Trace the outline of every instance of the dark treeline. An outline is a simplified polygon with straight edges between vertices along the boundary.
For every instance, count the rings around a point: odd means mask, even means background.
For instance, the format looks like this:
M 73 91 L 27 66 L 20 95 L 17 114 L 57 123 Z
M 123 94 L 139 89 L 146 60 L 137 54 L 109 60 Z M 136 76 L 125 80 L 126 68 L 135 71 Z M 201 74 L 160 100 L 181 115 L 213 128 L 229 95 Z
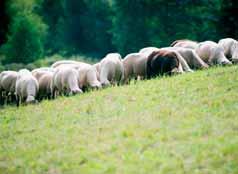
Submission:
M 238 2 L 235 0 L 122 0 L 21 0 L 1 0 L 0 5 L 0 41 L 1 47 L 0 60 L 3 64 L 10 63 L 28 63 L 40 58 L 51 55 L 56 53 L 66 55 L 79 54 L 83 54 L 100 58 L 109 52 L 119 51 L 123 56 L 128 53 L 138 51 L 140 48 L 148 46 L 156 46 L 158 47 L 167 46 L 173 41 L 177 39 L 186 38 L 199 41 L 206 40 L 217 40 L 224 37 L 238 38 Z
M 8 30 L 9 20 L 8 15 L 6 11 L 6 1 L 4 0 L 2 1 L 0 1 L 0 45 L 4 43 L 5 41 L 6 43 L 7 28 Z

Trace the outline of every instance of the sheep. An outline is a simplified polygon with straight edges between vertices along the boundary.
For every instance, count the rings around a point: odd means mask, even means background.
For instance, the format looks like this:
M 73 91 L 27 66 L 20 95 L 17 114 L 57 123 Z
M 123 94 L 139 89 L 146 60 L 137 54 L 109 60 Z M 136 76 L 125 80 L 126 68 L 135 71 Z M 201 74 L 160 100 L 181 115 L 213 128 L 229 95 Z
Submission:
M 62 61 L 58 61 L 51 65 L 51 68 L 59 68 L 60 66 L 64 66 L 65 68 L 66 65 L 74 68 L 79 68 L 81 66 L 88 65 L 87 63 L 71 60 L 60 60 Z
M 167 50 L 176 54 L 178 59 L 179 59 L 180 62 L 185 73 L 186 72 L 193 72 L 193 71 L 189 66 L 185 59 L 181 55 L 178 51 L 179 50 L 175 50 L 169 49 L 171 50 Z M 147 56 L 149 56 L 152 52 L 161 50 L 161 48 L 151 47 L 147 47 L 142 49 L 138 52 L 141 53 L 142 53 L 146 55 Z
M 53 77 L 53 72 L 46 72 L 38 79 L 39 87 L 39 92 L 38 96 L 39 100 L 41 100 L 45 98 L 50 99 L 51 99 L 52 94 L 51 93 L 51 84 Z
M 39 79 L 42 78 L 40 77 L 46 73 L 53 73 L 55 69 L 54 68 L 46 67 L 40 67 L 42 68 L 38 68 L 31 71 L 32 75 L 39 81 Z
M 170 75 L 180 73 L 184 72 L 183 71 L 179 59 L 175 53 L 168 50 L 158 50 L 160 51 L 155 51 L 151 54 L 149 56 L 147 62 L 147 78 L 149 79 L 157 76 L 166 74 Z
M 100 81 L 103 87 L 104 86 L 108 86 L 112 84 L 114 84 L 115 86 L 116 83 L 119 84 L 121 83 L 124 77 L 124 71 L 123 64 L 121 60 L 121 55 L 117 53 L 109 53 L 111 54 L 107 54 L 106 57 L 101 60 L 100 65 Z
M 196 49 L 198 46 L 198 42 L 186 39 L 181 39 L 183 40 L 177 40 L 173 42 L 170 46 L 173 47 L 181 47 L 185 48 Z
M 66 66 L 64 67 L 58 68 L 53 74 L 50 87 L 51 89 L 52 98 L 56 98 L 56 94 L 57 90 L 60 94 L 72 95 L 80 93 L 82 93 L 82 91 L 79 87 L 78 85 L 79 83 L 79 75 L 77 70 Z
M 0 75 L 0 103 L 3 104 L 5 103 L 5 101 L 9 102 L 9 101 L 13 102 L 15 99 L 15 85 L 17 78 L 18 73 L 15 71 L 2 71 Z M 4 94 L 5 92 L 5 96 Z
M 139 53 L 141 53 L 147 56 L 148 57 L 151 53 L 155 51 L 159 51 L 159 48 L 155 47 L 146 47 L 141 49 L 140 48 Z
M 193 49 L 180 47 L 164 47 L 166 48 L 162 48 L 160 49 L 165 49 L 177 51 L 184 59 L 191 68 L 196 69 L 205 69 L 209 67 L 209 65 L 204 62 L 197 54 Z
M 228 65 L 233 64 L 225 57 L 223 48 L 216 43 L 212 41 L 203 41 L 205 42 L 200 42 L 198 46 L 195 50 L 196 52 L 202 60 L 210 65 L 218 64 L 223 65 Z
M 85 89 L 89 87 L 95 89 L 95 88 L 99 89 L 101 88 L 101 84 L 98 79 L 99 77 L 96 67 L 92 65 L 82 62 L 77 61 L 65 60 L 63 61 L 58 61 L 58 64 L 57 62 L 52 65 L 55 69 L 59 69 L 63 67 L 64 68 L 66 67 L 77 70 L 79 74 L 79 80 L 80 78 L 79 85 L 81 89 Z
M 145 54 L 141 53 L 130 53 L 132 54 L 128 54 L 122 61 L 124 68 L 124 83 L 128 84 L 132 78 L 135 78 L 137 80 L 138 78 L 143 79 L 147 78 L 146 77 L 146 70 L 147 58 L 148 58 Z
M 55 69 L 46 67 L 42 67 L 42 68 L 33 69 L 32 74 L 37 80 L 39 84 L 39 88 L 38 99 L 41 100 L 45 98 L 50 99 L 51 99 L 52 94 L 51 93 L 51 83 Z
M 93 65 L 94 68 L 95 66 L 97 73 L 97 78 L 100 82 L 100 68 L 101 70 L 100 66 L 101 68 L 101 63 L 99 62 Z
M 25 102 L 26 104 L 33 103 L 37 103 L 36 97 L 38 93 L 39 87 L 39 85 L 36 79 L 31 73 L 30 71 L 26 69 L 23 69 L 19 71 L 17 77 L 15 89 L 17 104 L 18 107 L 20 104 Z
M 95 67 L 96 66 L 94 66 L 87 64 L 88 65 L 81 66 L 81 67 L 77 69 L 79 74 L 79 84 L 80 88 L 86 90 L 88 87 L 94 89 L 100 89 L 102 86 L 100 82 L 97 78 L 97 71 Z
M 236 39 L 228 38 L 224 38 L 226 39 L 221 39 L 218 43 L 218 45 L 222 47 L 224 51 L 225 56 L 234 63 L 238 63 L 238 41 L 234 40 Z

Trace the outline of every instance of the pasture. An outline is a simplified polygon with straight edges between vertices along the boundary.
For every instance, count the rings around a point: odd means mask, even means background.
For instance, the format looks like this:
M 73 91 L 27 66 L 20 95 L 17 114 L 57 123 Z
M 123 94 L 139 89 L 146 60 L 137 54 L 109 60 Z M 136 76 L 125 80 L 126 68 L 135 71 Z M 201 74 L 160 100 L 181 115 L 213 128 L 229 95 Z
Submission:
M 44 101 L 37 105 L 22 106 L 18 108 L 10 106 L 0 109 L 0 173 L 5 174 L 17 173 L 22 174 L 34 173 L 49 174 L 68 174 L 88 173 L 127 174 L 132 173 L 143 174 L 174 173 L 179 174 L 186 173 L 191 174 L 199 173 L 238 174 L 238 66 L 216 67 L 207 70 L 170 77 L 163 77 L 139 82 L 119 87 L 112 87 L 71 97 L 60 97 L 53 101 Z

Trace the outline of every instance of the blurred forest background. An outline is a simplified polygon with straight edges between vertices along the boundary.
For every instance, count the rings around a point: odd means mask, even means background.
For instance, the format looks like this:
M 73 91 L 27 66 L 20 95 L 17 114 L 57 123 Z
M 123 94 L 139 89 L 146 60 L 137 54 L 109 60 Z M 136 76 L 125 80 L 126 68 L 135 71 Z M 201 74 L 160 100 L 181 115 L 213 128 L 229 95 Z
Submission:
M 143 47 L 152 46 L 162 47 L 167 46 L 174 40 L 179 39 L 186 38 L 199 41 L 208 40 L 212 40 L 217 41 L 221 38 L 227 37 L 238 38 L 238 0 L 0 0 L 0 67 L 7 69 L 15 69 L 20 65 L 42 66 L 43 62 L 50 61 L 53 55 L 58 55 L 56 59 L 61 57 L 70 57 L 73 55 L 83 55 L 82 58 L 92 57 L 91 60 L 96 60 L 101 58 L 106 54 L 110 52 L 119 52 L 124 56 L 129 53 L 136 52 Z

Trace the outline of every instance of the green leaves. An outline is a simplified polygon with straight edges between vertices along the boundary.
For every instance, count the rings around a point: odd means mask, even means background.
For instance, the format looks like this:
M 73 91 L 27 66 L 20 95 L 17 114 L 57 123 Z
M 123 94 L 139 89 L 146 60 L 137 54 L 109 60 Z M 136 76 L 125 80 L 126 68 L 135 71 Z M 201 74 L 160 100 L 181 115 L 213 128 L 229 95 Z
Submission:
M 37 59 L 42 57 L 44 52 L 44 43 L 47 31 L 47 25 L 45 25 L 40 16 L 36 14 L 36 10 L 40 7 L 40 0 L 24 0 L 22 1 L 18 0 L 13 2 L 11 1 L 8 2 L 8 13 L 11 19 L 11 23 L 10 23 L 8 35 L 6 44 L 3 47 L 3 51 L 6 56 L 4 63 L 9 63 L 13 62 L 18 63 L 27 63 L 32 62 Z
M 6 53 L 7 59 L 3 62 L 8 63 L 12 62 L 21 63 L 28 63 L 33 61 L 43 56 L 44 48 L 43 50 L 44 42 L 47 30 L 47 26 L 43 23 L 40 17 L 34 14 L 28 13 L 24 13 L 17 15 L 12 21 L 10 34 L 8 37 L 8 41 L 5 46 Z
M 236 18 L 233 14 L 237 7 L 233 0 L 228 1 L 218 0 L 194 0 L 173 1 L 157 0 L 100 0 L 96 1 L 86 0 L 9 0 L 7 3 L 7 9 L 3 12 L 8 14 L 10 22 L 7 41 L 2 48 L 3 56 L 1 57 L 6 57 L 4 63 L 20 62 L 25 63 L 31 62 L 36 59 L 55 54 L 67 55 L 80 54 L 86 54 L 87 56 L 100 58 L 109 52 L 120 52 L 123 56 L 129 53 L 136 52 L 142 48 L 148 46 L 165 47 L 175 40 L 185 38 L 199 41 L 208 40 L 218 40 L 223 37 L 237 36 L 237 32 L 234 31 Z M 3 31 L 4 35 L 7 32 Z

